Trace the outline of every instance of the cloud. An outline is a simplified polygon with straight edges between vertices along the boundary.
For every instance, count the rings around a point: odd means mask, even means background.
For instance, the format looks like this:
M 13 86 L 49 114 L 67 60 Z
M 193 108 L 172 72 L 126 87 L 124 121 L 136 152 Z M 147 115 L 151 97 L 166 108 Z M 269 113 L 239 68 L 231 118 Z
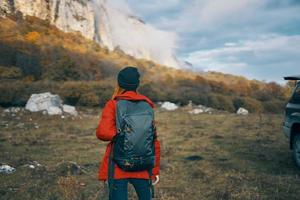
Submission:
M 246 41 L 239 41 L 236 43 L 225 43 L 222 47 L 206 50 L 201 50 L 187 54 L 183 59 L 187 60 L 195 65 L 200 67 L 207 71 L 218 71 L 247 76 L 251 78 L 256 78 L 270 80 L 279 80 L 282 76 L 298 72 L 298 66 L 300 62 L 300 55 L 299 51 L 300 47 L 300 35 L 296 36 L 266 35 L 256 40 Z
M 300 27 L 300 0 L 237 0 L 187 0 L 183 1 L 177 0 L 155 0 L 149 1 L 127 0 L 132 12 L 141 17 L 148 23 L 163 30 L 177 34 L 178 38 L 178 45 L 177 55 L 182 58 L 189 58 L 191 63 L 202 68 L 237 74 L 241 74 L 252 78 L 272 80 L 278 80 L 279 73 L 296 73 L 296 66 L 300 66 L 299 55 L 294 47 L 299 45 Z M 204 59 L 204 54 L 214 54 Z M 290 45 L 287 47 L 283 44 Z

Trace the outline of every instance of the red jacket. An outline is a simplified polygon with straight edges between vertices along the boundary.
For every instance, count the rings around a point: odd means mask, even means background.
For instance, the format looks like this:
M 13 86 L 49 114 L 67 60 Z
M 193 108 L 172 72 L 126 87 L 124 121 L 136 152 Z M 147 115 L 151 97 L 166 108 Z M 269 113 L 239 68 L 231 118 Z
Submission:
M 116 96 L 114 100 L 109 100 L 106 104 L 102 112 L 102 116 L 99 123 L 96 133 L 97 138 L 103 141 L 111 141 L 116 134 L 116 102 L 117 104 L 116 98 L 120 99 L 133 100 L 143 100 L 147 102 L 153 109 L 154 107 L 152 101 L 145 96 L 140 94 L 133 91 L 127 91 L 122 94 L 117 96 Z M 128 172 L 124 171 L 115 164 L 115 171 L 114 178 L 117 179 L 134 178 L 145 179 L 149 179 L 149 175 L 147 171 L 133 172 Z M 111 148 L 111 142 L 109 142 L 106 149 L 104 157 L 100 165 L 98 175 L 98 179 L 104 181 L 108 179 L 108 170 L 109 156 Z M 155 143 L 155 155 L 156 157 L 155 162 L 155 166 L 152 171 L 153 174 L 152 179 L 157 175 L 159 175 L 160 157 L 160 143 L 156 138 Z

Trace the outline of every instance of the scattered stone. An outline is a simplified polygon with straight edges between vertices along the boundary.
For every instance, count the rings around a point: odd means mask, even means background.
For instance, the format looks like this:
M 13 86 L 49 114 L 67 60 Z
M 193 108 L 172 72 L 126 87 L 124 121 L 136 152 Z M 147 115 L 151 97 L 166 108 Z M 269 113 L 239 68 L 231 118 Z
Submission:
M 8 165 L 4 165 L 6 164 L 0 166 L 0 173 L 9 174 L 10 174 L 16 171 L 16 169 Z
M 192 110 L 189 111 L 190 114 L 196 114 L 207 113 L 211 114 L 213 112 L 213 108 L 207 107 L 202 105 L 198 105 L 197 107 Z
M 196 161 L 203 160 L 203 157 L 202 157 L 198 155 L 193 155 L 191 156 L 185 157 L 185 160 L 192 161 Z
M 188 112 L 191 114 L 199 114 L 204 112 L 203 109 L 197 108 L 195 109 L 194 109 Z
M 36 161 L 31 161 L 33 162 L 29 162 L 29 164 L 25 164 L 24 166 L 30 168 L 31 169 L 35 169 L 42 166 L 41 164 L 40 164 Z
M 31 164 L 27 166 L 31 169 L 35 169 L 35 166 Z
M 21 108 L 17 107 L 11 107 L 10 110 L 11 112 L 16 113 L 17 113 L 21 111 Z
M 23 128 L 25 124 L 23 123 L 18 123 L 16 126 L 16 127 L 21 128 Z
M 38 167 L 41 167 L 42 165 L 36 161 L 33 161 L 33 164 Z
M 240 107 L 237 112 L 238 115 L 248 115 L 249 113 L 249 111 L 244 108 Z
M 169 102 L 165 101 L 167 102 L 162 103 L 161 108 L 165 109 L 169 111 L 173 111 L 179 108 L 178 107 L 176 104 Z
M 10 113 L 10 109 L 8 108 L 3 111 L 5 113 Z
M 68 105 L 64 104 L 63 106 L 63 110 L 64 112 L 69 114 L 73 116 L 77 116 L 78 114 L 78 112 L 77 112 L 75 107 L 73 106 Z

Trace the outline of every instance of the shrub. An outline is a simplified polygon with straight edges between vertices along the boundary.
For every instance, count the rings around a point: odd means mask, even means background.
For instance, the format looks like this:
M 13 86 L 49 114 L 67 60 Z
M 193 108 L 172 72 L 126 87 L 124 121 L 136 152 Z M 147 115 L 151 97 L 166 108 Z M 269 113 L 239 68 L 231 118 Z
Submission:
M 285 108 L 285 102 L 280 100 L 273 99 L 273 100 L 265 102 L 263 102 L 263 104 L 264 112 L 269 113 L 283 113 Z
M 81 94 L 80 98 L 78 102 L 78 105 L 85 106 L 95 106 L 99 105 L 99 97 L 93 92 L 89 92 L 87 93 Z
M 0 79 L 16 79 L 22 77 L 22 72 L 20 68 L 14 67 L 1 67 L 0 65 Z
M 223 110 L 225 110 L 230 112 L 234 112 L 235 110 L 231 97 L 221 95 L 217 94 L 210 94 L 208 97 L 208 106 L 218 109 Z
M 30 42 L 35 42 L 40 38 L 40 34 L 38 32 L 34 31 L 30 32 L 25 35 L 25 40 L 29 41 Z

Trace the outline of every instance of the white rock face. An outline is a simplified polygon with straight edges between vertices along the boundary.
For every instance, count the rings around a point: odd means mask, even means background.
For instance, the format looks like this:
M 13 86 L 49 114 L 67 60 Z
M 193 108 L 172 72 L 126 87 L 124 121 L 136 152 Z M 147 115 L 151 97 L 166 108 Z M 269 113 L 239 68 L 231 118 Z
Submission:
M 57 114 L 61 114 L 62 112 L 63 111 L 59 108 L 62 106 L 62 101 L 58 95 L 54 95 L 48 92 L 44 93 L 36 94 L 32 94 L 30 98 L 27 102 L 25 109 L 30 111 L 33 112 L 43 111 L 46 110 L 49 115 Z
M 177 109 L 179 107 L 175 104 L 170 102 L 164 102 L 163 104 L 162 102 L 161 108 L 165 109 L 169 111 L 173 111 Z
M 0 16 L 18 11 L 22 12 L 24 16 L 28 15 L 37 17 L 48 21 L 63 31 L 68 32 L 78 32 L 88 39 L 94 40 L 103 46 L 107 46 L 109 50 L 113 50 L 119 48 L 128 54 L 137 58 L 143 58 L 154 61 L 158 63 L 172 67 L 179 68 L 179 63 L 174 54 L 176 46 L 176 35 L 167 32 L 159 30 L 150 25 L 146 24 L 141 20 L 129 13 L 122 10 L 122 11 L 111 5 L 110 1 L 102 0 L 15 0 L 1 0 L 0 7 Z
M 11 173 L 15 172 L 15 168 L 12 167 L 8 165 L 1 165 L 0 168 L 0 173 L 10 174 Z
M 68 105 L 64 104 L 63 106 L 63 110 L 64 112 L 74 116 L 77 116 L 78 114 L 78 112 L 77 112 L 75 107 L 73 106 Z
M 248 115 L 249 113 L 249 111 L 244 108 L 242 108 L 242 107 L 238 109 L 237 114 L 240 115 Z

